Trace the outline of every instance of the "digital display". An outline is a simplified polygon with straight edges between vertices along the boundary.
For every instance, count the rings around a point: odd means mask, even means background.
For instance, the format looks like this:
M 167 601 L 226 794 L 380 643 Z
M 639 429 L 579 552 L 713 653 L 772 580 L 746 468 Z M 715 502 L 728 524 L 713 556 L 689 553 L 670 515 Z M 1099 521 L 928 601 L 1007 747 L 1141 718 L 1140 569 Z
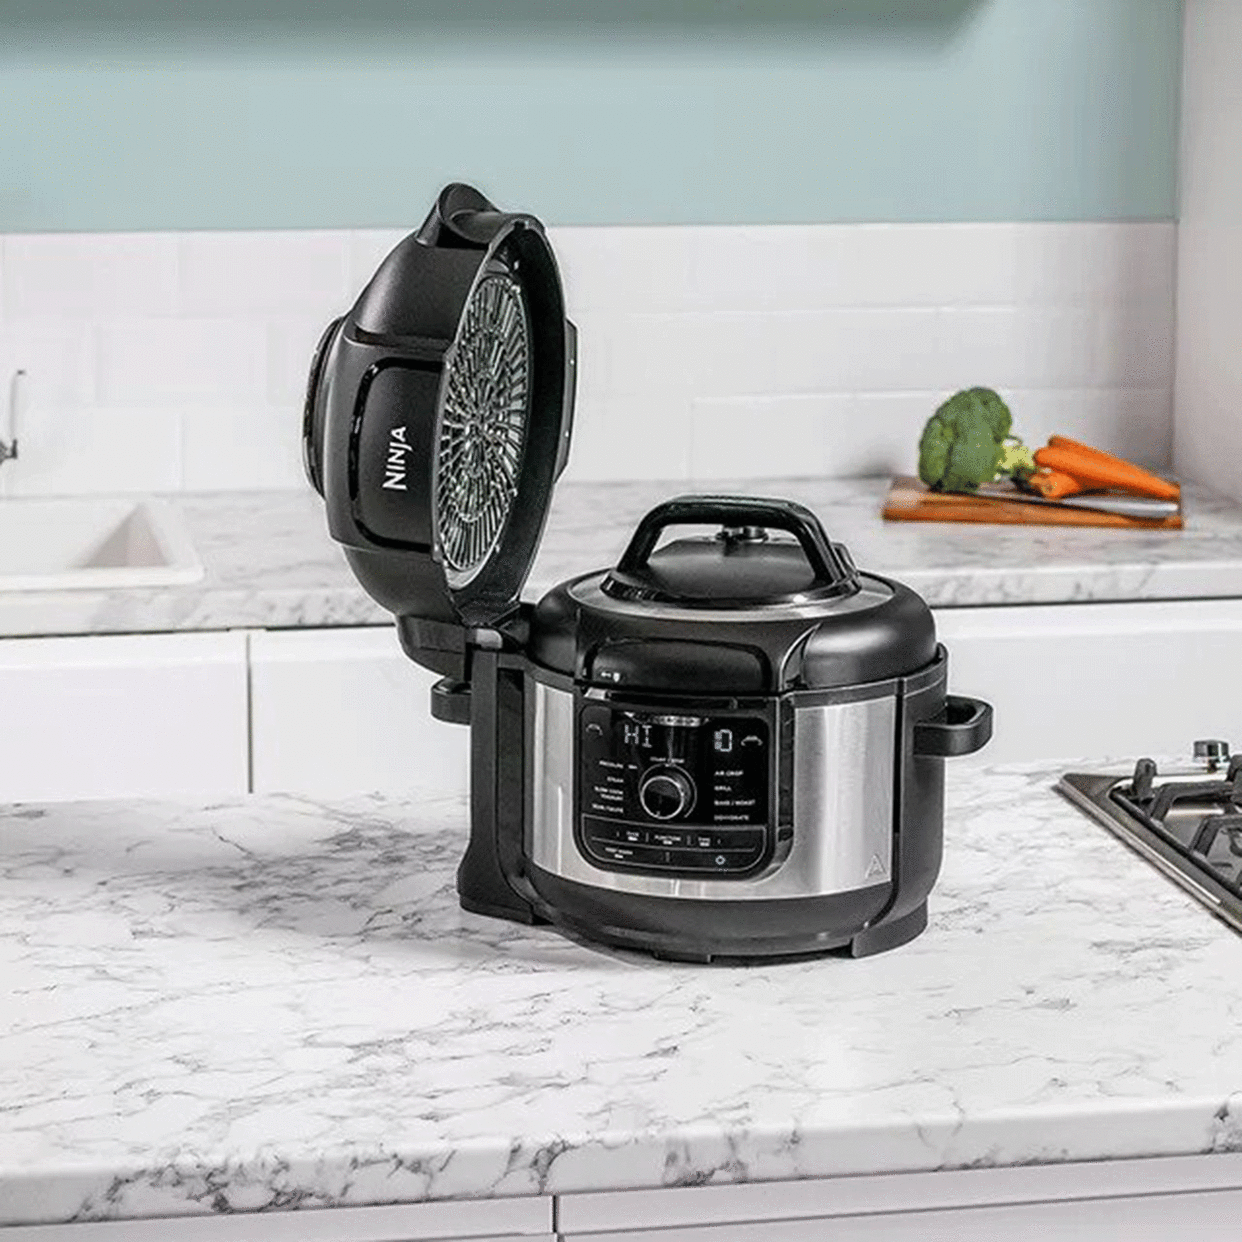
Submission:
M 591 861 L 605 868 L 728 874 L 748 873 L 770 853 L 771 724 L 759 714 L 703 717 L 620 709 L 612 705 L 588 703 L 581 710 L 579 737 L 579 844 Z

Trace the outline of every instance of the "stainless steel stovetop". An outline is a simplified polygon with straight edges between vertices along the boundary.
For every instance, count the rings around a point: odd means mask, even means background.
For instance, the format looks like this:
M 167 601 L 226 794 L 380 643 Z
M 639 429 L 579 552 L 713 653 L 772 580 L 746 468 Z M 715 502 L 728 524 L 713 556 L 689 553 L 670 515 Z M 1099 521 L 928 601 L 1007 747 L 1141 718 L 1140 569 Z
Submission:
M 1242 931 L 1242 755 L 1231 756 L 1228 742 L 1207 739 L 1194 744 L 1194 763 L 1160 772 L 1153 759 L 1139 759 L 1131 775 L 1068 773 L 1058 783 L 1059 792 L 1096 819 L 1237 930 Z

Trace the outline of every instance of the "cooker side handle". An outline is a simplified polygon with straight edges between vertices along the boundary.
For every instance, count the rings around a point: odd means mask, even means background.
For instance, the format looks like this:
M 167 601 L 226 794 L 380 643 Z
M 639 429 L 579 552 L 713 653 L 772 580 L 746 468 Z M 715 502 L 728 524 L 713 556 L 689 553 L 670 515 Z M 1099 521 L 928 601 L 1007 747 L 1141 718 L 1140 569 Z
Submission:
M 955 757 L 976 753 L 991 739 L 993 731 L 993 709 L 989 703 L 965 696 L 950 695 L 946 697 L 944 712 L 937 718 L 917 723 L 914 728 L 914 753 L 926 757 Z

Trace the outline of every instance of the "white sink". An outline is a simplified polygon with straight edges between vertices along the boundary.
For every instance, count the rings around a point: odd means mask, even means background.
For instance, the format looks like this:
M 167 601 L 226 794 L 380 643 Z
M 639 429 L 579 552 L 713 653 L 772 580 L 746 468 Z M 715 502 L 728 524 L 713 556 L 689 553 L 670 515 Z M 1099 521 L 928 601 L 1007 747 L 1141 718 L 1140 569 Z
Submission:
M 180 511 L 168 501 L 145 498 L 88 497 L 55 499 L 0 499 L 0 591 L 143 588 L 191 583 L 203 578 L 203 568 L 193 546 Z

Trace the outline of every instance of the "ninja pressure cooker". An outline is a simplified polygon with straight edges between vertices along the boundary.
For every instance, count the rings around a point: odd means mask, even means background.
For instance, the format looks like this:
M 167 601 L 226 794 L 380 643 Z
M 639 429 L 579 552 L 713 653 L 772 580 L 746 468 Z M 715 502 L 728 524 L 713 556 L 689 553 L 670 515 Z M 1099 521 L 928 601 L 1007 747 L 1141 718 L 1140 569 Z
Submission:
M 570 445 L 577 333 L 566 317 L 556 259 L 539 220 L 501 211 L 468 185 L 447 186 L 421 228 L 392 250 L 349 313 L 328 326 L 312 363 L 303 428 L 307 473 L 326 503 L 329 527 L 364 588 L 393 614 L 407 656 L 441 676 L 431 693 L 435 717 L 471 728 L 470 838 L 456 880 L 464 908 L 529 923 L 548 922 L 587 940 L 682 960 L 749 960 L 841 950 L 859 957 L 904 943 L 923 931 L 942 852 L 944 758 L 978 751 L 992 734 L 988 704 L 946 694 L 947 660 L 925 602 L 902 584 L 859 570 L 808 509 L 788 501 L 739 496 L 678 496 L 644 516 L 616 565 L 562 582 L 534 606 L 520 597 Z

